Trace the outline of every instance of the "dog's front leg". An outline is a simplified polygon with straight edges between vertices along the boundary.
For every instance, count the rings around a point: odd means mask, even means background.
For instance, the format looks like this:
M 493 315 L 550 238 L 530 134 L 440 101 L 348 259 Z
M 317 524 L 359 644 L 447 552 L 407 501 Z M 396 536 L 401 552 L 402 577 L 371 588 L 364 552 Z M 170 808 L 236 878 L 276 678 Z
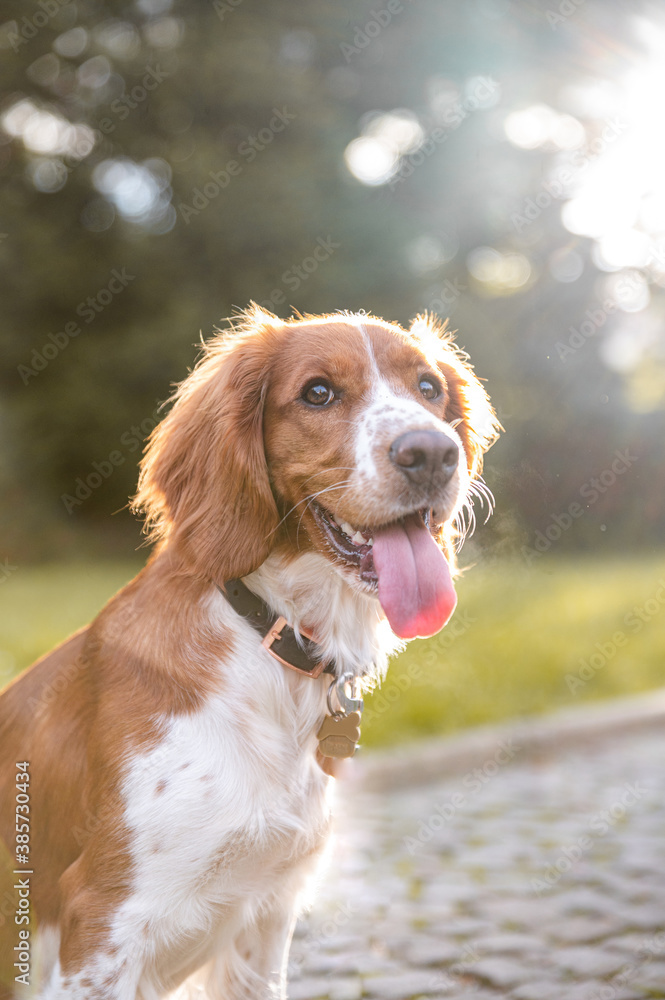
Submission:
M 91 956 L 75 968 L 68 963 L 63 965 L 60 960 L 56 963 L 48 983 L 39 994 L 39 1000 L 135 1000 L 137 996 L 138 981 L 141 973 L 141 966 L 114 954 L 103 951 Z M 158 1000 L 159 994 L 142 994 L 140 1000 Z
M 218 955 L 213 964 L 206 995 L 211 1000 L 286 1000 L 286 970 L 291 939 L 296 920 L 292 906 L 286 907 L 275 907 L 244 926 L 230 946 Z
M 133 950 L 122 951 L 109 942 L 99 942 L 98 947 L 91 947 L 87 929 L 83 929 L 81 934 L 70 935 L 66 950 L 62 951 L 47 983 L 38 995 L 39 1000 L 140 1000 L 159 1000 L 163 992 L 147 983 L 147 988 L 138 992 L 140 980 L 143 988 L 145 976 L 142 980 L 144 965 L 142 956 Z
M 117 860 L 100 835 L 92 837 L 83 853 L 65 872 L 60 880 L 61 904 L 59 957 L 48 982 L 38 995 L 40 1000 L 137 1000 L 147 952 L 145 938 L 141 928 L 127 925 L 125 935 L 117 935 L 117 917 L 122 901 L 122 895 L 118 896 L 117 864 L 113 866 L 112 861 Z M 159 993 L 140 993 L 141 1000 L 157 1000 Z

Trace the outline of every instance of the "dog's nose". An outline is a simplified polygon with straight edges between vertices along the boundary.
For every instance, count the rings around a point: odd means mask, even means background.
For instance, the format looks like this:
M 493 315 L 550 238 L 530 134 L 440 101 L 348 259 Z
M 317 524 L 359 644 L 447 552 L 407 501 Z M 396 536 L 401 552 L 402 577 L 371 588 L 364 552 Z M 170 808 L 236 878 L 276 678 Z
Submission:
M 412 483 L 421 484 L 436 482 L 442 485 L 448 482 L 456 470 L 459 460 L 459 446 L 443 432 L 427 429 L 406 432 L 395 439 L 390 448 L 389 453 L 390 460 Z

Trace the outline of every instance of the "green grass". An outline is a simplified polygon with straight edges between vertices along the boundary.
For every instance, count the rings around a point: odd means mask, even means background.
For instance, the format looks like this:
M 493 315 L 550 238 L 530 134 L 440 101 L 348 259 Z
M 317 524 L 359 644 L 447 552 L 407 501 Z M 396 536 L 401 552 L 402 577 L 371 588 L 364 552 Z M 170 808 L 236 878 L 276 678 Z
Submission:
M 366 745 L 387 745 L 395 742 L 575 705 L 582 702 L 635 693 L 665 685 L 665 587 L 658 593 L 665 579 L 665 560 L 661 557 L 626 560 L 557 559 L 546 555 L 530 569 L 516 562 L 474 567 L 458 581 L 458 608 L 450 624 L 436 638 L 412 643 L 392 665 L 383 688 L 367 700 L 362 739 Z M 633 616 L 634 606 L 644 608 L 645 622 Z M 615 633 L 621 633 L 624 641 L 617 645 Z
M 458 581 L 459 607 L 450 625 L 434 639 L 414 642 L 392 664 L 384 686 L 367 700 L 362 736 L 364 745 L 385 745 L 512 717 L 531 715 L 560 707 L 652 689 L 665 684 L 665 587 L 658 593 L 665 576 L 663 556 L 628 560 L 557 559 L 546 555 L 530 569 L 514 561 L 472 568 Z M 16 569 L 0 586 L 0 682 L 5 681 L 93 617 L 109 597 L 140 568 L 131 561 Z M 594 657 L 588 681 L 579 677 L 580 667 Z M 571 692 L 566 674 L 580 681 Z M 632 613 L 635 606 L 643 609 L 644 622 Z M 616 633 L 625 640 L 618 646 Z
M 114 593 L 134 576 L 141 567 L 141 563 L 104 561 L 93 563 L 83 562 L 64 565 L 57 564 L 38 567 L 18 567 L 0 586 L 0 686 L 73 632 L 91 620 Z

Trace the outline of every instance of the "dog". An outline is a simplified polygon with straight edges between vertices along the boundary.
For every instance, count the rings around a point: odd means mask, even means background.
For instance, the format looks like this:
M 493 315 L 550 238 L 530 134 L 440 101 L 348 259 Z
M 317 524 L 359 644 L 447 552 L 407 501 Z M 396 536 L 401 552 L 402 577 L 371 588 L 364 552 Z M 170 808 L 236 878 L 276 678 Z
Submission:
M 358 704 L 356 679 L 364 690 L 382 679 L 390 655 L 412 637 L 436 634 L 454 610 L 455 547 L 463 510 L 479 485 L 482 457 L 500 429 L 485 390 L 449 334 L 424 314 L 407 330 L 369 315 L 345 313 L 280 319 L 253 305 L 205 345 L 202 359 L 174 394 L 172 407 L 148 438 L 134 508 L 144 514 L 154 549 L 146 568 L 105 606 L 97 618 L 13 682 L 0 698 L 0 845 L 2 849 L 0 999 L 37 995 L 44 1000 L 144 1000 L 195 994 L 217 1000 L 286 997 L 286 961 L 294 923 L 329 836 L 331 778 L 342 746 L 355 747 L 359 714 L 343 711 Z M 325 725 L 346 732 L 321 739 Z

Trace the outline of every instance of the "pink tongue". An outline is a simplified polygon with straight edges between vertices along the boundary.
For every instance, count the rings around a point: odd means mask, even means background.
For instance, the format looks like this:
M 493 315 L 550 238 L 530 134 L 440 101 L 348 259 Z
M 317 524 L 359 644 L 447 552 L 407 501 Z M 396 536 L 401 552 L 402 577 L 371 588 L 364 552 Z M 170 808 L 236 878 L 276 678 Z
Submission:
M 395 634 L 401 638 L 428 637 L 437 633 L 449 620 L 457 603 L 448 564 L 443 554 L 418 514 L 414 515 L 374 531 L 373 560 L 378 579 L 380 603 Z

